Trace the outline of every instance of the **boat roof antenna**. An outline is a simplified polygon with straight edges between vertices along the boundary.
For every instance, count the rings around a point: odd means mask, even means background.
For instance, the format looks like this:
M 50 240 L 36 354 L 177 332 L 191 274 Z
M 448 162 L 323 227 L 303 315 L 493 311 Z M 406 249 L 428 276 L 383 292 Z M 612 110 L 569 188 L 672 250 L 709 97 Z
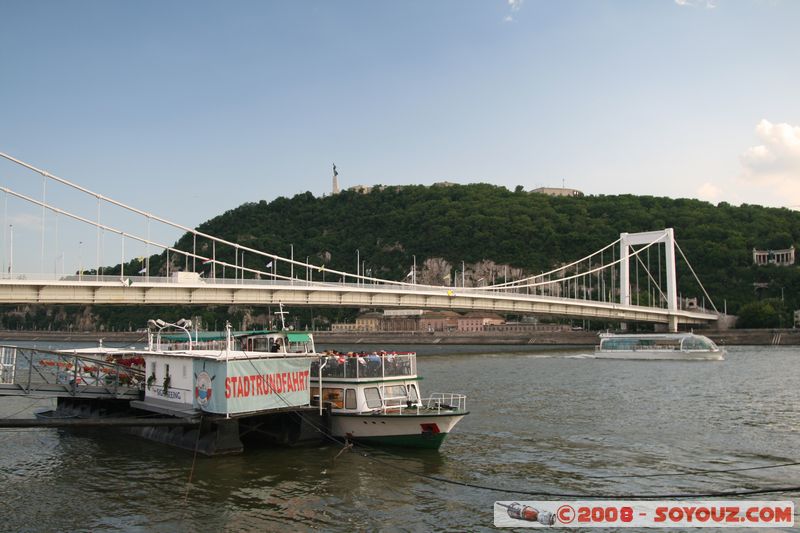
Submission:
M 279 311 L 274 314 L 276 314 L 280 316 L 281 322 L 281 331 L 282 331 L 286 330 L 285 319 L 285 315 L 289 313 L 284 311 L 283 308 L 282 302 L 279 302 Z

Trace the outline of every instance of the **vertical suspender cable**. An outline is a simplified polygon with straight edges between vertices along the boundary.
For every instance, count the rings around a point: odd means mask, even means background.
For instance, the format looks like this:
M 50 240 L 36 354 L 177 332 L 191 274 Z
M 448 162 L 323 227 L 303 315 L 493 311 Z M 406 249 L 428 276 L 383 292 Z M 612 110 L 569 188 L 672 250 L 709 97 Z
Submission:
M 60 247 L 59 230 L 59 217 L 58 213 L 55 213 L 55 239 L 56 253 L 59 254 Z M 58 280 L 57 267 L 54 266 L 54 274 Z M 60 253 L 61 260 L 63 266 L 63 253 Z M 56 255 L 56 262 L 58 259 L 60 255 Z M 63 275 L 63 267 L 62 269 L 62 277 Z
M 7 271 L 6 266 L 6 262 L 8 242 L 8 230 L 7 215 L 8 193 L 4 192 L 3 224 L 3 262 L 2 260 L 3 275 L 5 275 Z
M 44 205 L 42 207 L 41 234 L 41 240 L 40 263 L 40 272 L 44 275 L 44 260 L 45 238 L 45 231 L 46 209 Z M 43 175 L 42 180 L 42 203 L 45 204 L 46 202 L 46 179 Z
M 97 196 L 96 219 L 97 224 L 96 227 L 96 263 L 97 267 L 96 274 L 96 279 L 99 280 L 101 272 L 101 246 L 100 239 L 101 241 L 100 222 L 100 203 L 101 201 L 99 196 Z
M 637 261 L 636 264 L 636 300 L 637 305 L 640 305 L 640 295 L 639 290 L 640 292 L 639 283 L 639 261 Z
M 149 250 L 150 238 L 150 218 L 148 215 L 147 220 L 147 240 L 145 252 L 146 257 L 145 270 L 145 275 L 147 280 L 149 281 L 150 273 L 150 254 Z

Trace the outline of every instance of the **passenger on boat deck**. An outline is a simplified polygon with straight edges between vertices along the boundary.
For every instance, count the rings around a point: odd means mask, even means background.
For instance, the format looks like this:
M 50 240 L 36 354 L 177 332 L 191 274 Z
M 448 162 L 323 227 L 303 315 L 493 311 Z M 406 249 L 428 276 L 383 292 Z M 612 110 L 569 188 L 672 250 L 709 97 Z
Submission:
M 371 363 L 380 364 L 380 357 L 375 352 L 371 353 L 367 356 L 367 360 Z
M 272 347 L 272 352 L 279 352 L 281 348 L 281 343 L 282 345 L 281 339 L 276 339 Z

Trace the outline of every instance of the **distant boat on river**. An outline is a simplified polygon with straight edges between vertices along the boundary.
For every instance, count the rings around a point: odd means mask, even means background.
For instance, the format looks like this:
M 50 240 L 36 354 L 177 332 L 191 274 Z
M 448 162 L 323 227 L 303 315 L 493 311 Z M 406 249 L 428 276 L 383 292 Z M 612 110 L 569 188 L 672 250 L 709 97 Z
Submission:
M 706 360 L 719 361 L 724 360 L 725 350 L 719 347 L 708 337 L 691 333 L 631 334 L 600 333 L 600 342 L 595 351 L 595 358 L 614 359 L 645 360 Z

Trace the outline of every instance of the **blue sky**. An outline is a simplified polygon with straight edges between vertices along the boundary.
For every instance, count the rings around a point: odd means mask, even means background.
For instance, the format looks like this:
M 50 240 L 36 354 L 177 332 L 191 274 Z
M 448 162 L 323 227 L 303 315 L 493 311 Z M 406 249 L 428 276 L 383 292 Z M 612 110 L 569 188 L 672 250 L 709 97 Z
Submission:
M 792 207 L 800 205 L 800 2 L 785 0 L 572 0 L 207 2 L 35 1 L 3 0 L 0 11 L 0 150 L 99 192 L 191 227 L 242 203 L 311 191 L 318 195 L 330 192 L 332 162 L 337 163 L 341 185 L 452 182 L 486 182 L 510 187 L 569 186 L 594 194 L 645 194 Z M 53 217 L 46 219 L 48 258 L 16 251 L 21 267 L 55 269 L 62 253 L 68 270 L 78 263 L 76 248 L 93 258 L 97 248 L 94 230 L 82 233 L 62 219 L 57 244 Z M 15 239 L 39 243 L 40 209 L 26 210 L 10 199 L 6 219 L 16 223 Z M 0 185 L 41 197 L 41 177 L 0 162 Z M 48 198 L 96 217 L 96 207 L 50 185 Z M 102 221 L 145 226 L 102 207 Z M 178 234 L 154 226 L 153 234 L 172 243 Z M 103 260 L 113 259 L 103 244 Z

